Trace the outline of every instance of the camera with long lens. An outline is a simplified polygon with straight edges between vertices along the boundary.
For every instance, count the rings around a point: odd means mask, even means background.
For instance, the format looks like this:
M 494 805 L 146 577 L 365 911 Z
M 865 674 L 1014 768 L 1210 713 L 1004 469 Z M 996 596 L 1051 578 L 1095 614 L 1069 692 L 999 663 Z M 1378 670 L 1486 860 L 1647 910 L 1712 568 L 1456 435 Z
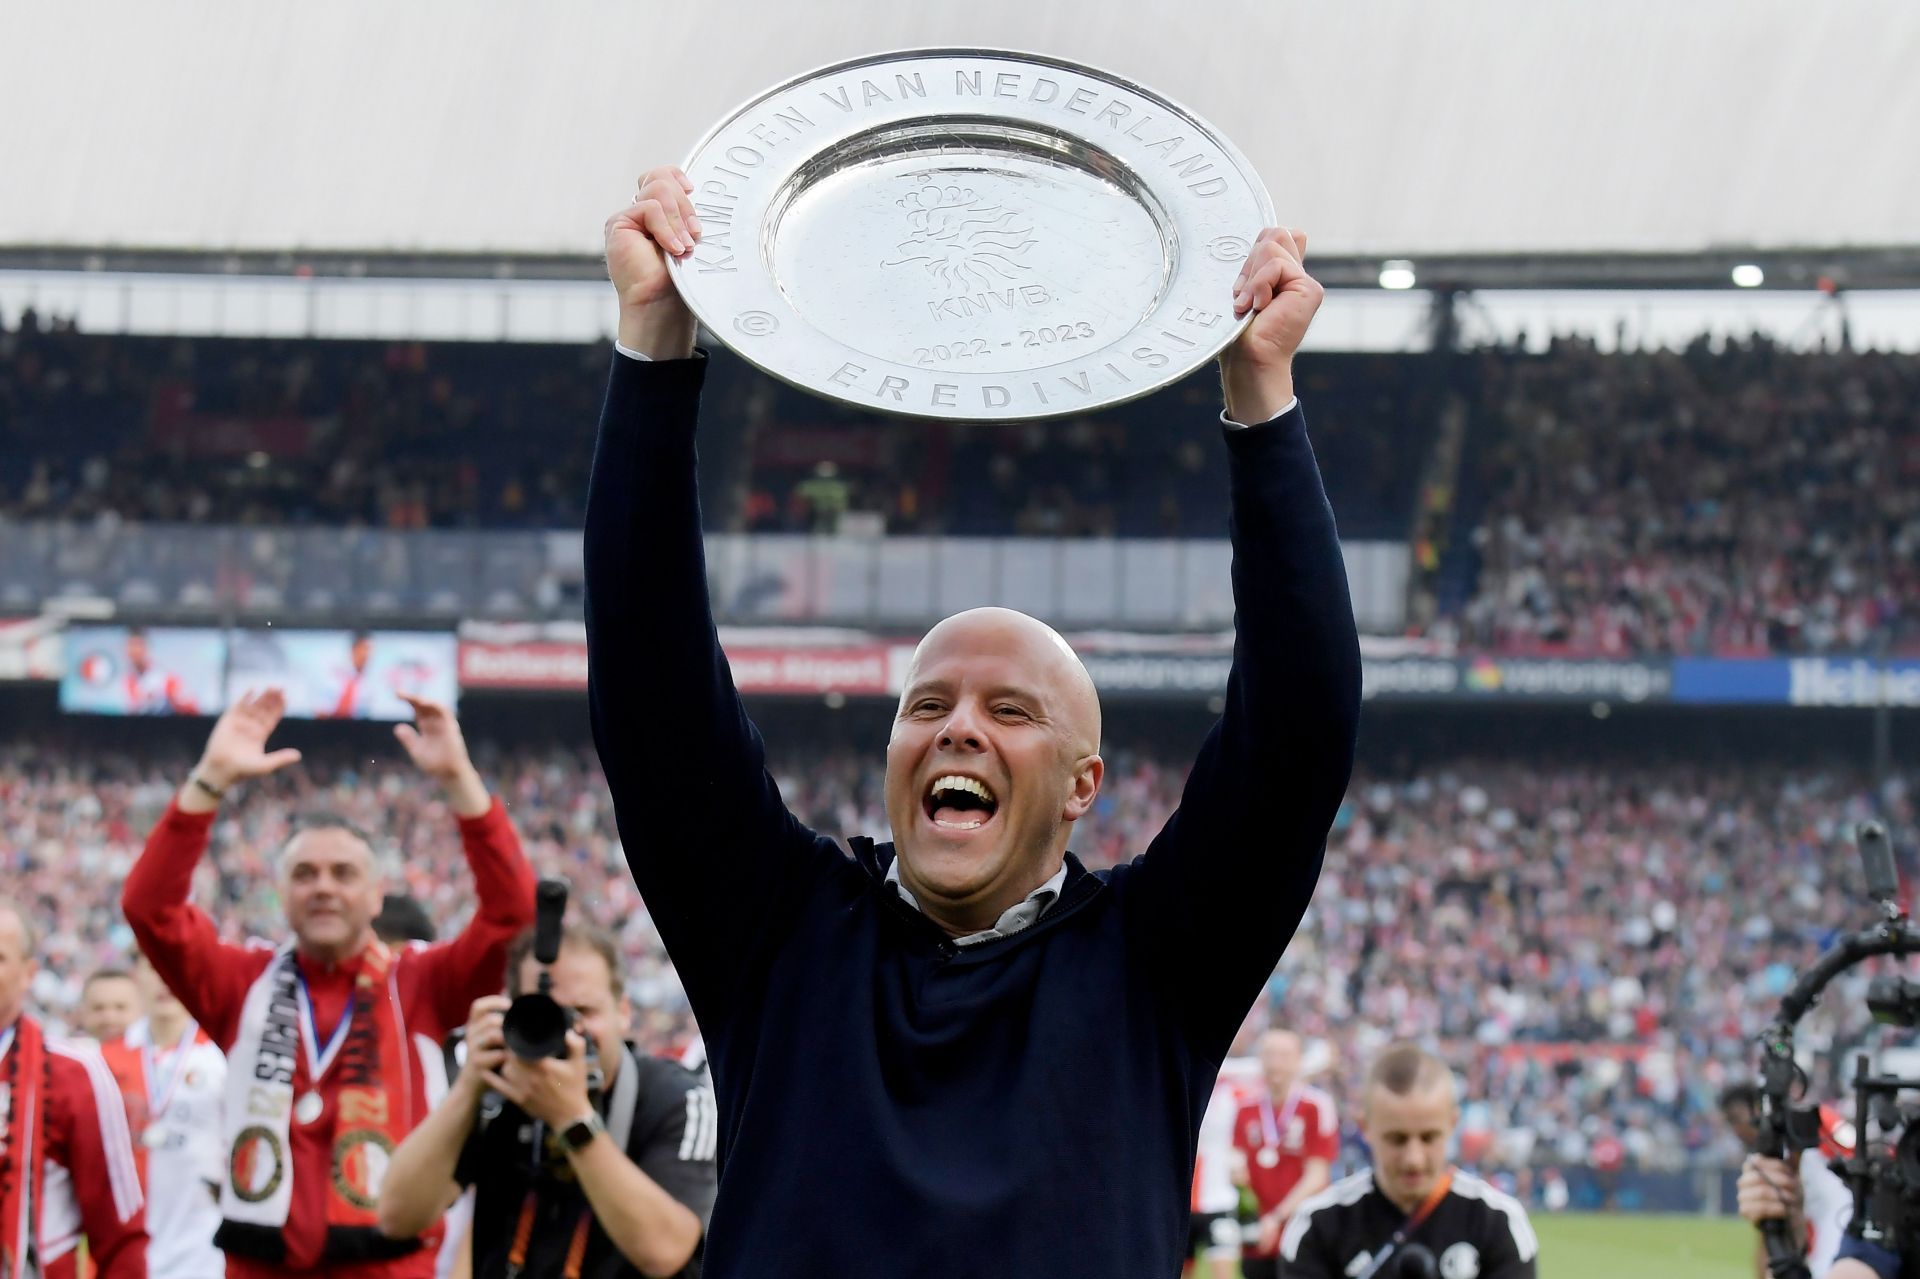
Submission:
M 1820 1141 L 1818 1106 L 1805 1101 L 1807 1079 L 1795 1058 L 1794 1028 L 1835 976 L 1873 957 L 1920 955 L 1920 934 L 1899 902 L 1899 882 L 1888 833 L 1881 823 L 1868 821 L 1855 829 L 1868 891 L 1882 917 L 1876 926 L 1840 938 L 1801 975 L 1781 1001 L 1779 1013 L 1761 1036 L 1761 1098 L 1756 1153 L 1792 1161 Z M 1851 1190 L 1854 1208 L 1847 1232 L 1902 1257 L 1903 1274 L 1920 1275 L 1920 1122 L 1920 1108 L 1902 1097 L 1920 1089 L 1920 1079 L 1874 1072 L 1867 1054 L 1858 1054 L 1850 1083 L 1855 1099 L 1855 1143 L 1851 1155 L 1834 1159 L 1830 1165 Z M 1920 1026 L 1920 985 L 1896 974 L 1880 974 L 1869 983 L 1866 1002 L 1875 1022 L 1906 1028 Z M 1781 1220 L 1761 1223 L 1771 1279 L 1807 1279 L 1810 1271 Z
M 541 970 L 534 990 L 523 992 L 512 1001 L 503 1018 L 502 1029 L 506 1048 L 522 1060 L 563 1059 L 568 1055 L 566 1035 L 577 1027 L 577 1015 L 552 997 L 551 968 L 558 958 L 564 936 L 564 918 L 570 890 L 565 879 L 543 878 L 536 888 L 536 915 L 532 956 Z M 589 1094 L 597 1101 L 605 1080 L 596 1040 L 592 1035 L 584 1035 Z
M 544 877 L 537 886 L 533 957 L 541 969 L 535 990 L 518 994 L 505 1013 L 502 1026 L 505 1044 L 516 1056 L 529 1061 L 567 1057 L 566 1036 L 573 1024 L 573 1014 L 551 997 L 551 966 L 556 962 L 561 947 L 569 887 L 567 880 Z

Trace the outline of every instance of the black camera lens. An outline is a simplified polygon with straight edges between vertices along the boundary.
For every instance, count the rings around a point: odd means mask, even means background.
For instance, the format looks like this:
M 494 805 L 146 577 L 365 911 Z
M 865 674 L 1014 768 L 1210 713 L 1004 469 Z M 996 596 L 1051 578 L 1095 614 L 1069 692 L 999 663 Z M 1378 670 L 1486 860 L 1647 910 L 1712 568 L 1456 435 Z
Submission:
M 503 1019 L 502 1027 L 505 1044 L 516 1056 L 528 1061 L 567 1057 L 566 1036 L 572 1022 L 567 1010 L 545 993 L 530 993 L 518 997 L 512 1002 Z

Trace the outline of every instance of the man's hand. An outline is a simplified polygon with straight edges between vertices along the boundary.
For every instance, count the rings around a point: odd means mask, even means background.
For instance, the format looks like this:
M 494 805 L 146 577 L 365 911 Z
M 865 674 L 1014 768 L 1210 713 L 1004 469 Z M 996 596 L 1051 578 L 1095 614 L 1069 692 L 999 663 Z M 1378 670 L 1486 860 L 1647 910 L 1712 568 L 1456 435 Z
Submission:
M 1738 1211 L 1745 1220 L 1757 1226 L 1768 1220 L 1786 1219 L 1792 1236 L 1797 1241 L 1804 1241 L 1804 1191 L 1797 1171 L 1785 1161 L 1751 1154 L 1745 1161 L 1736 1185 Z
M 568 1056 L 564 1059 L 548 1058 L 532 1063 L 510 1055 L 499 1072 L 490 1072 L 490 1084 L 530 1115 L 555 1129 L 563 1128 L 586 1115 L 591 1106 L 587 1085 L 587 1070 L 584 1039 L 578 1032 L 568 1031 L 567 1039 Z
M 476 1105 L 507 1060 L 508 1054 L 504 1041 L 503 1018 L 510 1001 L 502 995 L 488 995 L 475 1000 L 471 1006 L 464 1039 L 465 1053 L 461 1068 L 453 1086 L 469 1104 Z
M 682 258 L 692 253 L 703 231 L 690 198 L 695 186 L 680 168 L 664 165 L 642 175 L 634 202 L 608 219 L 605 225 L 606 255 L 609 276 L 620 300 L 619 337 L 621 344 L 657 360 L 687 358 L 693 351 L 696 322 L 671 280 L 667 254 Z
M 217 791 L 235 783 L 271 773 L 300 760 L 301 752 L 295 749 L 266 750 L 266 743 L 286 711 L 284 696 L 277 687 L 245 694 L 218 718 L 192 774 Z M 190 780 L 179 793 L 177 804 L 185 812 L 211 812 L 218 804 L 214 796 Z
M 1276 1211 L 1261 1216 L 1258 1221 L 1258 1251 L 1264 1254 L 1276 1251 L 1279 1245 L 1283 1227 L 1283 1217 Z
M 418 769 L 442 785 L 456 813 L 463 817 L 478 817 L 491 809 L 491 798 L 472 763 L 457 720 L 443 704 L 405 694 L 399 695 L 414 711 L 415 725 L 397 724 L 394 730 L 396 737 Z
M 1271 227 L 1261 231 L 1234 286 L 1234 315 L 1256 312 L 1255 320 L 1220 357 L 1227 415 L 1231 421 L 1250 425 L 1269 420 L 1294 397 L 1291 363 L 1322 300 L 1323 287 L 1305 271 L 1306 232 L 1294 228 Z

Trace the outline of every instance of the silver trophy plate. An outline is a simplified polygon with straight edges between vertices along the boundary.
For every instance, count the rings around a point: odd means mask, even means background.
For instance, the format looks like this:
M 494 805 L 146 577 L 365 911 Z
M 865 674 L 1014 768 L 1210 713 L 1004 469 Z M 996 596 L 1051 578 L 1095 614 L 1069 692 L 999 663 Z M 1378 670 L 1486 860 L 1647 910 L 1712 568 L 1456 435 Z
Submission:
M 1077 414 L 1138 397 L 1175 381 L 1214 357 L 1245 325 L 1232 315 L 1232 285 L 1259 229 L 1273 221 L 1270 198 L 1245 158 L 1202 119 L 1139 85 L 1074 63 L 1012 52 L 933 48 L 859 59 L 809 73 L 755 98 L 710 131 L 685 162 L 704 235 L 694 254 L 674 262 L 677 287 L 708 331 L 758 367 L 805 390 L 872 410 L 940 420 L 1032 419 Z

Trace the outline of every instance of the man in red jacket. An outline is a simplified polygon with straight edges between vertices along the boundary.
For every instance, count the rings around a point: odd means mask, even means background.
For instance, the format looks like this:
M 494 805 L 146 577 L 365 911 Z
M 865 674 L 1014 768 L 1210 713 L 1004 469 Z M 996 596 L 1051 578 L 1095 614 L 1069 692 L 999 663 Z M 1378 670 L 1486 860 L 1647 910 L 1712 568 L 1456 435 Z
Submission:
M 508 945 L 533 919 L 533 876 L 509 821 L 474 769 L 455 718 L 438 704 L 410 698 L 418 726 L 398 725 L 396 735 L 417 766 L 441 785 L 458 824 L 480 902 L 473 920 L 449 943 L 390 950 L 372 932 L 384 891 L 368 839 L 341 818 L 313 818 L 300 826 L 281 852 L 280 891 L 295 942 L 279 948 L 222 944 L 212 921 L 190 903 L 191 881 L 219 802 L 230 786 L 298 762 L 299 751 L 265 747 L 285 708 L 278 689 L 241 698 L 217 721 L 201 759 L 152 833 L 126 884 L 122 906 L 141 948 L 170 989 L 228 1057 L 219 1246 L 228 1253 L 230 1279 L 319 1272 L 356 1279 L 427 1279 L 433 1273 L 434 1237 L 389 1241 L 377 1229 L 377 1199 L 388 1154 L 431 1109 L 446 1087 L 440 1041 L 464 1020 L 471 1000 L 500 989 Z
M 35 968 L 33 932 L 21 910 L 0 898 L 0 1279 L 23 1279 L 28 1275 L 66 1279 L 75 1273 L 79 1238 L 86 1235 L 98 1279 L 146 1279 L 146 1237 L 141 1193 L 132 1145 L 118 1090 L 95 1046 L 47 1038 L 38 1023 L 24 1014 L 24 998 Z

